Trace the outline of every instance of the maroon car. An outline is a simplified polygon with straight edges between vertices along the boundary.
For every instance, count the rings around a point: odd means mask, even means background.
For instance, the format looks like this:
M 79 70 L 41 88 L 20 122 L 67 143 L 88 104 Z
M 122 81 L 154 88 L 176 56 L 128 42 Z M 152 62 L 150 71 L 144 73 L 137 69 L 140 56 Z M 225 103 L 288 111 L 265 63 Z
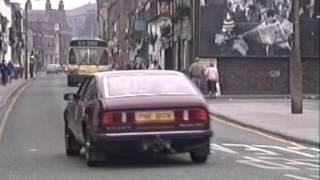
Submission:
M 182 153 L 189 152 L 192 160 L 197 163 L 205 163 L 210 153 L 209 146 L 212 134 L 208 109 L 205 101 L 198 89 L 192 84 L 184 74 L 173 71 L 112 71 L 110 72 L 97 73 L 86 78 L 76 94 L 65 94 L 64 99 L 69 101 L 64 113 L 65 125 L 65 133 L 66 151 L 67 155 L 76 155 L 80 154 L 80 149 L 83 147 L 85 151 L 85 155 L 88 166 L 93 166 L 98 164 L 112 154 L 121 153 L 137 153 L 141 152 L 164 153 Z

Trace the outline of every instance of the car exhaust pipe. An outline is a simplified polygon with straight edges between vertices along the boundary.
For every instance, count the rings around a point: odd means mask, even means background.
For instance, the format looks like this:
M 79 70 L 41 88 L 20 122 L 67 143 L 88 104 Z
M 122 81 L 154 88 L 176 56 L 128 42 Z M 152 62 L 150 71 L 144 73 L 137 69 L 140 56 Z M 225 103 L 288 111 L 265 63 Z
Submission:
M 150 150 L 156 153 L 165 152 L 171 153 L 175 153 L 175 151 L 171 146 L 170 142 L 162 139 L 158 137 L 152 141 L 148 143 L 144 143 L 143 146 L 143 150 Z

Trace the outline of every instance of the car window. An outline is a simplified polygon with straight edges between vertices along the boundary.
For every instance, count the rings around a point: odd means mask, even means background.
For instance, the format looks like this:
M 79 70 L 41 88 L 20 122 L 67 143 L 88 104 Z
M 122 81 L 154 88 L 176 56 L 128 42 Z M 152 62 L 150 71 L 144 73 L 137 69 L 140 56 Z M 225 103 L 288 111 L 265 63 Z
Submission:
M 196 94 L 196 91 L 191 84 L 187 79 L 181 76 L 173 75 L 146 75 L 140 74 L 142 75 L 132 75 L 128 76 L 126 75 L 107 77 L 104 78 L 104 84 L 106 92 L 110 97 L 121 96 L 149 95 L 173 95 L 173 94 L 177 95 L 181 94 L 182 95 L 187 95 Z
M 87 89 L 84 96 L 84 100 L 88 101 L 95 100 L 97 97 L 97 93 L 96 82 L 94 78 L 93 80 L 91 80 L 86 89 Z
M 78 96 L 82 99 L 84 96 L 86 89 L 87 86 L 91 79 L 90 78 L 86 78 L 88 79 L 85 79 L 83 83 L 81 85 L 77 93 Z

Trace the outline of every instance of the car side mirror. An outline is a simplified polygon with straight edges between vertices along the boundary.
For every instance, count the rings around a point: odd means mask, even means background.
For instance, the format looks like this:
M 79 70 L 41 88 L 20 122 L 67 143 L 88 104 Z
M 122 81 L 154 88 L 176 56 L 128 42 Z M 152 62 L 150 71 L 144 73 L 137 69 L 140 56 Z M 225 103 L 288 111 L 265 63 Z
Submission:
M 64 100 L 67 101 L 73 101 L 78 99 L 78 96 L 75 94 L 64 94 Z

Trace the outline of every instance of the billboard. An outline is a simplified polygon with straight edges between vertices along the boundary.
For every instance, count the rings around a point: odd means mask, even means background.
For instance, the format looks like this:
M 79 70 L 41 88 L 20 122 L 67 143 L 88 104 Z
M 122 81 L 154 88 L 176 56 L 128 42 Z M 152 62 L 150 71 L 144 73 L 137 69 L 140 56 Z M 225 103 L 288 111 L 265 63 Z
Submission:
M 200 47 L 200 55 L 205 56 L 269 56 L 290 56 L 292 48 L 293 25 L 292 16 L 292 0 L 207 0 L 207 3 L 201 7 L 200 28 Z M 300 22 L 302 54 L 306 56 L 319 56 L 319 15 L 316 9 L 320 7 L 318 0 L 300 0 Z

